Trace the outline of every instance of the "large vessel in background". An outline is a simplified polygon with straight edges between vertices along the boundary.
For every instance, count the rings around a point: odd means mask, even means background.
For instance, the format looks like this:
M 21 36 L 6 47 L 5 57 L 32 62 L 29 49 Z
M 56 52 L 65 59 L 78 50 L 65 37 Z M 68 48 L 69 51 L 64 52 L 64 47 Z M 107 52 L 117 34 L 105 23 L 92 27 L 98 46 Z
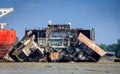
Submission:
M 8 53 L 13 47 L 16 41 L 16 30 L 10 29 L 4 29 L 4 26 L 8 24 L 4 23 L 0 23 L 0 60 L 2 60 Z M 13 8 L 0 8 L 0 18 L 9 13 L 13 11 Z

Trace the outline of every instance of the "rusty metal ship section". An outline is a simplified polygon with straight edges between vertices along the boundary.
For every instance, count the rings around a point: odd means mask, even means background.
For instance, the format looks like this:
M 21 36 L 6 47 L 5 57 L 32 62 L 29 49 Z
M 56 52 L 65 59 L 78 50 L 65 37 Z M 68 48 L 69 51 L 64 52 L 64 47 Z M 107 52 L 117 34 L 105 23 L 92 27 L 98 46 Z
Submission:
M 82 61 L 91 62 L 95 62 L 99 61 L 100 58 L 104 55 L 105 55 L 105 51 L 100 48 L 96 45 L 94 41 L 95 41 L 95 31 L 93 29 L 89 30 L 84 30 L 80 28 L 71 29 L 71 23 L 65 24 L 54 24 L 48 23 L 48 26 L 45 28 L 40 29 L 36 30 L 25 30 L 25 35 L 18 43 L 9 54 L 9 55 L 14 61 L 21 62 L 72 62 L 70 61 L 79 62 L 84 62 Z
M 17 62 L 26 62 L 30 61 L 28 62 L 40 61 L 38 59 L 42 58 L 43 54 L 44 54 L 44 50 L 40 48 L 36 42 L 34 41 L 35 37 L 34 33 L 33 35 L 31 31 L 30 31 L 26 34 L 28 35 L 25 35 L 21 41 L 17 44 L 9 54 L 12 59 Z

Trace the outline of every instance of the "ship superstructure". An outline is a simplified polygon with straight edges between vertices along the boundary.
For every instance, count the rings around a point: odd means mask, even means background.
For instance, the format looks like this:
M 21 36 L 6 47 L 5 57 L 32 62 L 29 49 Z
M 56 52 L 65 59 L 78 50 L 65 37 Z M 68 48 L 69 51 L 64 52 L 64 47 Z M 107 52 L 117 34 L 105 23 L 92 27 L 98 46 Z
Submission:
M 95 62 L 99 61 L 100 58 L 106 54 L 106 52 L 100 48 L 95 43 L 95 33 L 94 29 L 90 29 L 86 30 L 79 28 L 71 28 L 71 23 L 65 24 L 56 24 L 48 23 L 48 26 L 46 28 L 38 29 L 26 29 L 25 31 L 25 35 L 17 44 L 9 54 L 12 59 L 17 62 L 52 62 L 68 62 L 72 61 L 76 62 L 80 62 L 84 61 L 89 62 Z
M 71 23 L 65 24 L 54 24 L 48 23 L 48 26 L 45 28 L 40 29 L 36 30 L 27 30 L 26 29 L 25 34 L 27 34 L 27 32 L 32 31 L 35 36 L 35 42 L 38 43 L 39 46 L 45 49 L 45 51 L 50 52 L 49 58 L 53 58 L 53 57 L 55 58 L 49 61 L 72 61 L 70 60 L 75 61 L 94 61 L 90 59 L 86 59 L 84 55 L 81 55 L 84 57 L 79 57 L 82 56 L 78 53 L 82 52 L 80 46 L 83 43 L 79 41 L 78 38 L 78 37 L 80 33 L 84 34 L 87 38 L 93 41 L 95 40 L 95 33 L 94 29 L 82 30 L 84 29 L 78 28 L 71 28 Z M 63 55 L 64 53 L 64 58 L 62 57 L 61 59 L 63 60 L 61 60 L 54 57 L 59 57 L 56 55 L 60 55 L 61 54 Z M 92 55 L 86 55 L 86 57 L 90 56 Z M 98 61 L 98 59 L 93 60 L 96 61 Z

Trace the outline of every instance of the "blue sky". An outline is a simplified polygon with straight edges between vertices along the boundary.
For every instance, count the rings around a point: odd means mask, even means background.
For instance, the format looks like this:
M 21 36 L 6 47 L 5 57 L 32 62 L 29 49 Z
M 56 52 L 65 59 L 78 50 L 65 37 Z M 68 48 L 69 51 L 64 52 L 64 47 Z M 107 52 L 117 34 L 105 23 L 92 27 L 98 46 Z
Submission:
M 14 8 L 14 11 L 11 13 L 7 15 L 2 18 L 0 18 L 0 23 L 5 22 L 10 24 L 7 28 L 11 28 L 15 29 L 20 40 L 24 36 L 24 32 L 26 28 L 29 29 L 36 29 L 40 28 L 47 27 L 48 21 L 48 20 L 52 20 L 52 23 L 55 24 L 62 24 L 70 22 L 72 23 L 72 28 L 79 28 L 88 29 L 95 28 L 95 35 L 96 43 L 101 44 L 99 43 L 109 44 L 116 43 L 118 38 L 119 40 L 120 38 L 120 0 L 0 0 L 0 8 L 10 8 L 10 7 Z

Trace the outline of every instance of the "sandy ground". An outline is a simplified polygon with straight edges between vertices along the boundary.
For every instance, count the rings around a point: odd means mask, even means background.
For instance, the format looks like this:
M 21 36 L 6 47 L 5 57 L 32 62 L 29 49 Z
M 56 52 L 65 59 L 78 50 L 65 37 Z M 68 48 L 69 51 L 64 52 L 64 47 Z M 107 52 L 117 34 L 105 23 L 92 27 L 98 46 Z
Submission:
M 30 63 L 0 63 L 0 74 L 120 74 L 120 63 L 39 63 L 34 62 Z

